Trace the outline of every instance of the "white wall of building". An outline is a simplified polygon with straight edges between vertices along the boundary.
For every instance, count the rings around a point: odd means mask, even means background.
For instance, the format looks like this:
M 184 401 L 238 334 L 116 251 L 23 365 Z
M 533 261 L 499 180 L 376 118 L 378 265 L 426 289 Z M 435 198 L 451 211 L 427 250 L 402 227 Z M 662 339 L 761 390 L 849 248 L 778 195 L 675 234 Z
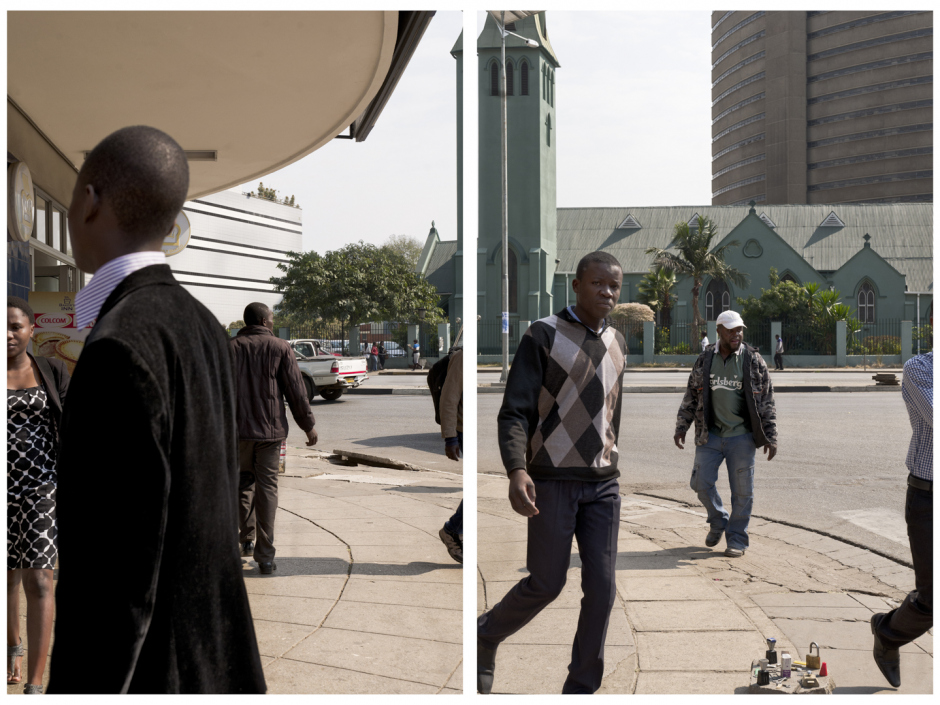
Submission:
M 177 280 L 215 315 L 222 325 L 241 319 L 246 305 L 257 300 L 273 308 L 283 297 L 274 291 L 268 279 L 282 274 L 277 268 L 277 263 L 287 263 L 287 251 L 302 252 L 302 210 L 249 196 L 239 189 L 233 189 L 186 202 L 183 209 L 190 221 L 192 234 L 188 246 L 181 253 L 167 258 Z

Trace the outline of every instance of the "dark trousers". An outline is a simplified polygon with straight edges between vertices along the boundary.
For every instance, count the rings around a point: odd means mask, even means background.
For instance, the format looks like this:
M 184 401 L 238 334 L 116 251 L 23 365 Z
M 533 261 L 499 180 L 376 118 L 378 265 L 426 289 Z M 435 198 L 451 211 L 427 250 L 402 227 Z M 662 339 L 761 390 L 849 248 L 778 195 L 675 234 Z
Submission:
M 775 353 L 774 356 L 775 368 L 780 370 L 784 370 L 783 361 L 783 357 L 782 353 Z
M 891 612 L 880 622 L 879 637 L 886 648 L 895 649 L 909 643 L 927 632 L 932 626 L 932 537 L 932 492 L 908 486 L 905 514 L 915 576 L 915 590 L 909 593 L 900 606 Z
M 489 648 L 493 648 L 523 627 L 560 594 L 565 584 L 570 560 L 572 537 L 576 537 L 582 566 L 581 585 L 583 594 L 578 625 L 568 674 L 562 693 L 594 693 L 601 685 L 604 667 L 603 656 L 610 613 L 616 597 L 615 571 L 621 500 L 617 478 L 600 483 L 560 480 L 535 480 L 537 516 L 528 519 L 527 566 L 530 574 L 514 586 L 500 602 L 478 618 L 478 639 Z
M 455 512 L 449 520 L 445 522 L 445 528 L 451 531 L 462 535 L 462 517 L 463 503 L 462 499 Z M 463 437 L 462 431 L 457 431 L 458 444 L 461 457 L 462 457 Z
M 240 474 L 239 479 L 239 542 L 255 541 L 254 558 L 259 563 L 273 561 L 275 555 L 274 540 L 274 526 L 278 500 L 277 490 L 281 440 L 266 441 L 238 440 Z

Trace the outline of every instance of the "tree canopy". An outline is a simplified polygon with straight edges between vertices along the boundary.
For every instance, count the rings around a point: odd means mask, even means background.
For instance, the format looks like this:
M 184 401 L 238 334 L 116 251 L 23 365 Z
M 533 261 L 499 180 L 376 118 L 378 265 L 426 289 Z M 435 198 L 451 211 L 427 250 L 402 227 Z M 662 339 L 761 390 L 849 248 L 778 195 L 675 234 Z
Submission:
M 413 270 L 417 265 L 423 249 L 423 244 L 415 237 L 403 234 L 391 234 L 382 246 L 404 257 L 411 265 Z
M 673 293 L 677 280 L 675 272 L 661 267 L 653 267 L 641 280 L 637 286 L 638 293 L 637 297 L 638 301 L 649 306 L 659 317 L 660 325 L 669 326 L 671 322 L 671 310 L 677 300 L 677 295 Z
M 439 299 L 436 289 L 423 277 L 417 274 L 404 256 L 386 247 L 380 247 L 360 241 L 322 255 L 312 251 L 305 253 L 288 252 L 289 263 L 277 265 L 283 276 L 270 278 L 276 291 L 284 294 L 283 300 L 275 309 L 277 313 L 294 320 L 336 320 L 347 331 L 360 323 L 384 321 L 419 322 L 419 308 L 425 311 L 424 320 L 433 323 L 442 320 L 443 314 L 437 306 Z M 358 347 L 358 334 L 349 342 Z
M 260 198 L 282 204 L 300 208 L 299 204 L 295 204 L 295 200 L 294 195 L 291 195 L 289 199 L 286 196 L 282 199 L 278 199 L 277 194 L 277 190 L 272 188 L 268 188 L 263 185 L 263 182 L 259 182 L 258 189 L 251 192 L 251 195 Z

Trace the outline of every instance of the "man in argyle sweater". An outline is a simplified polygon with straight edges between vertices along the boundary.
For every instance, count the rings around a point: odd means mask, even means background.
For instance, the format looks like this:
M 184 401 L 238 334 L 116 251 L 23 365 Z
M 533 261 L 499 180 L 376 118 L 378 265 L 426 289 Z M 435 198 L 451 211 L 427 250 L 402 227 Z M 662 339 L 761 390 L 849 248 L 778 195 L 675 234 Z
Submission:
M 561 593 L 566 581 L 573 536 L 577 539 L 582 568 L 583 600 L 563 693 L 595 693 L 603 678 L 603 654 L 610 613 L 616 596 L 615 573 L 620 509 L 618 447 L 623 375 L 626 362 L 626 344 L 622 336 L 605 321 L 617 302 L 622 284 L 622 268 L 612 255 L 600 251 L 589 254 L 580 260 L 573 286 L 577 304 L 530 325 L 515 354 L 498 420 L 498 436 L 502 459 L 510 479 L 509 500 L 514 510 L 528 518 L 527 568 L 529 573 L 490 610 L 478 618 L 478 691 L 486 695 L 492 691 L 497 646 L 529 622 Z

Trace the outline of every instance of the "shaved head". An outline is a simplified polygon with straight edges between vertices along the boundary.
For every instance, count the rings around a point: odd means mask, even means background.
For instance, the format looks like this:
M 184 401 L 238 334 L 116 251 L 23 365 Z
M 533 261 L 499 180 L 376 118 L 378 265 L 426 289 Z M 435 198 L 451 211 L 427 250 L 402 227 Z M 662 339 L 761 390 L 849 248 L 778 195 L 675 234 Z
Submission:
M 266 304 L 259 302 L 253 302 L 248 305 L 244 311 L 243 315 L 243 319 L 246 325 L 263 325 L 264 318 L 273 319 L 273 312 Z

